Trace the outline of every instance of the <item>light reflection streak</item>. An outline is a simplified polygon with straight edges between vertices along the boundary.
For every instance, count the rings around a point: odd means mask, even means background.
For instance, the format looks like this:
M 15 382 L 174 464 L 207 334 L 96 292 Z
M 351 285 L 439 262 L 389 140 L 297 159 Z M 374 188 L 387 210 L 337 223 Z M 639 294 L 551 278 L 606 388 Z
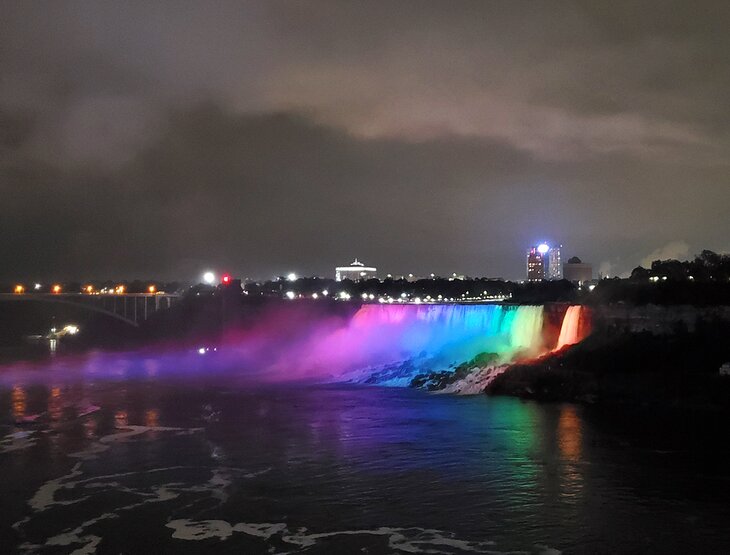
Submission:
M 50 416 L 51 420 L 56 421 L 60 420 L 63 410 L 63 406 L 61 392 L 61 388 L 58 386 L 52 386 L 49 393 L 48 402 L 48 412 Z
M 579 464 L 582 460 L 582 440 L 581 419 L 575 406 L 565 405 L 561 409 L 557 427 L 557 439 L 561 457 L 564 461 L 561 476 L 563 483 L 561 490 L 561 497 L 572 498 L 582 492 L 583 483 L 582 468 Z
M 115 412 L 114 418 L 115 420 L 115 425 L 118 427 L 124 427 L 129 425 L 129 418 L 127 410 L 119 410 Z
M 17 419 L 21 419 L 26 415 L 27 405 L 27 396 L 23 387 L 17 385 L 12 388 L 11 398 L 13 415 Z
M 159 426 L 159 411 L 156 409 L 148 409 L 145 413 L 145 425 L 149 427 L 154 427 Z
M 558 425 L 558 441 L 562 456 L 567 459 L 573 462 L 579 462 L 581 455 L 581 422 L 574 406 L 564 406 L 561 410 Z

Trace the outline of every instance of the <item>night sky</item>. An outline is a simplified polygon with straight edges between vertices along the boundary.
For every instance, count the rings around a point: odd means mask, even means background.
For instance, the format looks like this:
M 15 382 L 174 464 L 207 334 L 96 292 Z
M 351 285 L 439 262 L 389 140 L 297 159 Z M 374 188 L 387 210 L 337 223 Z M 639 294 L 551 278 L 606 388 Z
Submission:
M 208 267 L 262 279 L 291 271 L 332 277 L 334 267 L 357 257 L 387 273 L 452 273 L 523 279 L 526 249 L 540 240 L 563 242 L 565 257 L 577 255 L 609 275 L 624 273 L 648 258 L 690 256 L 703 248 L 730 251 L 730 5 L 729 1 L 483 2 L 366 1 L 360 2 L 4 2 L 0 7 L 0 279 L 195 278 Z

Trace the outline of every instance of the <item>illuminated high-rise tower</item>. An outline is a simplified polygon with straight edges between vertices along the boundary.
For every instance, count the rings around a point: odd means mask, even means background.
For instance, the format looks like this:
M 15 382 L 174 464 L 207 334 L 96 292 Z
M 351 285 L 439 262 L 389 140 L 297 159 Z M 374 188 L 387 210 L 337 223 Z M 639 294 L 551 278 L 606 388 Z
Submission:
M 547 252 L 547 245 L 541 245 L 537 247 L 532 246 L 527 255 L 527 281 L 540 281 L 544 279 L 545 274 L 544 267 L 543 254 Z
M 561 257 L 561 251 L 562 245 L 557 245 L 549 248 L 548 255 L 547 275 L 547 279 L 554 280 L 559 280 L 563 278 L 563 269 Z

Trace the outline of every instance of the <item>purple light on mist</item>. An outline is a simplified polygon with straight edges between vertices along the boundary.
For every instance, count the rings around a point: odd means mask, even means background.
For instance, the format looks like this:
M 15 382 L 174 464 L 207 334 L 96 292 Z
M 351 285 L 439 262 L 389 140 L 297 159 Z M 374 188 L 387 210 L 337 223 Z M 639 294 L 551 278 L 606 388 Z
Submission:
M 67 356 L 43 363 L 15 363 L 0 370 L 0 382 L 12 384 L 21 381 L 62 381 L 76 377 L 105 380 L 168 378 L 225 374 L 244 380 L 271 382 L 307 380 L 324 381 L 357 380 L 375 366 L 396 363 L 413 359 L 428 360 L 434 371 L 467 361 L 481 353 L 495 353 L 506 362 L 517 356 L 534 356 L 546 351 L 543 341 L 543 308 L 538 306 L 468 305 L 364 305 L 351 316 L 333 316 L 306 306 L 287 306 L 264 312 L 253 329 L 228 331 L 219 344 L 180 347 L 171 345 L 120 353 L 93 352 L 83 355 Z

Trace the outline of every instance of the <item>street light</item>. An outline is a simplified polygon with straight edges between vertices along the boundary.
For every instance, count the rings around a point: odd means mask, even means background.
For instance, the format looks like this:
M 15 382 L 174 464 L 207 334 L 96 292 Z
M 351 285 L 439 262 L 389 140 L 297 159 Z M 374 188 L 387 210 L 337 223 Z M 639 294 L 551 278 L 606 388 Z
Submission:
M 61 286 L 57 284 L 52 287 L 52 291 L 54 294 L 58 294 L 60 293 L 62 288 L 61 287 Z
M 297 280 L 297 276 L 296 273 L 292 272 L 287 275 L 287 280 L 290 281 L 295 281 Z
M 208 271 L 203 274 L 203 282 L 209 285 L 212 285 L 215 281 L 216 276 L 213 272 L 209 271 Z

